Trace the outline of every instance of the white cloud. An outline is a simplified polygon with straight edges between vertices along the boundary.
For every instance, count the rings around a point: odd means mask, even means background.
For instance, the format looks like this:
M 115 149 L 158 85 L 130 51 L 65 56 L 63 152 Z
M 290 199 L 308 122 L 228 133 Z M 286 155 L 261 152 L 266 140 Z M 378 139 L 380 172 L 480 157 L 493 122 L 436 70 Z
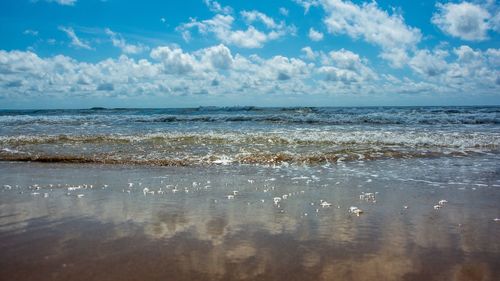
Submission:
M 123 53 L 128 54 L 137 54 L 142 52 L 148 49 L 147 47 L 141 44 L 136 45 L 132 44 L 127 44 L 124 38 L 119 34 L 114 32 L 108 28 L 106 28 L 105 31 L 106 34 L 109 35 L 113 45 L 114 46 L 121 49 Z
M 495 31 L 498 32 L 500 32 L 500 10 L 499 8 L 495 15 L 490 21 L 491 28 Z
M 339 49 L 341 50 L 329 52 L 327 57 L 323 61 L 323 66 L 319 68 L 319 72 L 325 75 L 325 79 L 329 81 L 335 81 L 347 84 L 363 82 L 376 79 L 377 77 L 374 71 L 366 65 L 367 60 L 361 59 L 359 55 L 344 49 Z
M 44 0 L 47 2 L 53 2 L 61 5 L 72 6 L 78 1 L 76 0 Z M 38 2 L 38 0 L 34 1 L 37 2 Z
M 228 6 L 224 6 L 224 7 L 217 2 L 218 1 L 210 0 L 204 0 L 205 5 L 209 8 L 209 10 L 215 13 L 227 14 L 231 14 L 233 10 L 232 9 L 232 8 Z
M 393 48 L 385 50 L 378 56 L 387 61 L 388 61 L 391 66 L 395 68 L 401 68 L 406 65 L 409 59 L 409 56 L 407 50 L 403 48 Z
M 420 50 L 416 52 L 414 57 L 409 61 L 409 65 L 412 69 L 418 73 L 426 76 L 431 77 L 437 76 L 443 74 L 448 71 L 448 65 L 445 59 L 448 53 L 441 53 L 443 52 L 436 53 L 432 53 L 428 50 Z
M 209 63 L 213 69 L 228 69 L 232 67 L 234 60 L 230 50 L 225 45 L 221 44 L 219 45 L 203 49 L 198 52 L 200 56 L 203 63 Z
M 35 30 L 29 29 L 26 30 L 22 33 L 25 35 L 38 36 L 39 32 Z
M 433 84 L 442 89 L 447 89 L 450 91 L 474 94 L 482 92 L 493 93 L 500 91 L 500 49 L 489 49 L 485 51 L 475 50 L 468 46 L 464 45 L 453 49 L 450 52 L 446 50 L 438 49 L 432 51 L 426 50 L 419 50 L 409 62 L 411 68 L 428 82 Z
M 74 95 L 91 98 L 98 97 L 165 96 L 205 94 L 226 97 L 238 95 L 257 98 L 266 95 L 312 95 L 333 96 L 343 94 L 384 95 L 397 93 L 416 94 L 422 93 L 433 94 L 440 93 L 461 94 L 500 93 L 500 50 L 492 48 L 484 51 L 465 46 L 450 49 L 420 50 L 410 60 L 410 67 L 415 73 L 412 77 L 397 76 L 375 72 L 371 67 L 368 60 L 349 50 L 341 49 L 326 53 L 306 47 L 302 49 L 306 59 L 282 56 L 264 58 L 254 55 L 233 54 L 227 46 L 220 44 L 190 52 L 174 46 L 162 46 L 152 49 L 148 59 L 133 59 L 123 55 L 115 59 L 107 59 L 93 63 L 79 61 L 66 56 L 41 57 L 30 51 L 0 51 L 0 95 L 6 99 L 26 99 L 43 96 L 69 98 Z
M 244 48 L 259 48 L 263 47 L 263 44 L 269 40 L 270 36 L 256 29 L 252 25 L 246 30 L 241 30 L 231 31 L 227 33 L 228 37 L 224 38 L 219 38 L 224 42 L 228 44 L 232 44 Z
M 460 3 L 455 3 L 437 4 L 439 12 L 434 14 L 431 21 L 440 28 L 444 32 L 454 37 L 457 37 L 464 40 L 475 41 L 480 41 L 488 39 L 487 32 L 490 27 L 488 22 L 491 16 L 485 8 L 475 4 L 467 2 Z
M 314 28 L 310 28 L 309 31 L 308 35 L 311 40 L 314 41 L 320 41 L 322 40 L 324 36 L 323 33 L 320 32 L 315 30 Z
M 306 63 L 299 59 L 291 58 L 292 59 L 282 56 L 276 56 L 265 62 L 263 67 L 264 73 L 269 73 L 269 78 L 279 80 L 281 81 L 290 79 L 295 78 L 301 75 L 305 75 L 309 73 L 309 67 Z
M 185 52 L 181 49 L 177 47 L 161 46 L 153 49 L 149 55 L 155 60 L 160 61 L 163 72 L 167 74 L 183 75 L 197 73 L 202 75 L 208 73 L 220 70 L 226 70 L 231 69 L 234 63 L 234 59 L 229 48 L 222 44 L 206 48 L 190 53 Z
M 307 46 L 301 49 L 301 50 L 304 54 L 304 58 L 308 59 L 309 60 L 315 60 L 318 55 L 316 52 L 314 52 L 310 46 Z
M 490 64 L 495 68 L 500 68 L 500 49 L 490 49 L 492 48 L 488 49 L 487 48 L 486 55 Z
M 67 34 L 67 35 L 71 40 L 71 45 L 75 47 L 80 48 L 91 50 L 92 48 L 89 44 L 78 38 L 73 29 L 74 28 L 61 26 L 60 25 L 59 29 Z
M 352 70 L 359 68 L 363 66 L 363 64 L 359 55 L 352 52 L 344 49 L 341 49 L 337 51 L 331 51 L 329 54 L 332 60 L 332 63 L 339 67 Z
M 357 5 L 349 1 L 333 0 L 324 0 L 323 5 L 327 13 L 325 22 L 330 32 L 336 34 L 346 34 L 354 38 L 362 37 L 368 42 L 375 44 L 384 48 L 394 48 L 399 46 L 408 47 L 412 47 L 419 42 L 421 37 L 420 30 L 407 26 L 404 21 L 403 17 L 399 14 L 389 14 L 385 11 L 381 10 L 375 2 L 365 3 L 361 5 Z
M 282 28 L 282 26 L 278 25 L 272 18 L 262 13 L 255 10 L 251 10 L 253 11 L 243 11 L 242 10 L 241 15 L 245 21 L 249 24 L 259 21 L 263 23 L 266 27 L 271 29 L 278 28 Z
M 247 28 L 237 30 L 233 29 L 234 17 L 230 15 L 225 15 L 217 14 L 211 19 L 200 21 L 193 19 L 188 23 L 183 24 L 177 27 L 177 31 L 181 31 L 185 40 L 189 41 L 191 37 L 191 29 L 197 29 L 200 34 L 206 35 L 210 33 L 215 35 L 215 37 L 225 44 L 234 45 L 244 48 L 261 48 L 266 42 L 277 39 L 284 36 L 289 33 L 295 33 L 295 28 L 286 26 L 283 22 L 278 24 L 271 18 L 262 13 L 255 11 L 248 12 L 243 10 L 242 16 L 247 22 Z M 261 22 L 267 27 L 268 31 L 261 31 L 254 27 L 251 23 L 257 21 Z
M 284 16 L 288 16 L 289 14 L 289 10 L 284 7 L 280 7 L 279 9 L 279 13 Z
M 196 64 L 196 59 L 192 55 L 188 53 L 184 53 L 182 49 L 174 47 L 163 46 L 165 47 L 158 47 L 152 50 L 150 54 L 152 58 L 161 62 L 163 67 L 163 72 L 170 74 L 183 74 L 194 71 Z
M 324 21 L 329 32 L 333 34 L 345 34 L 355 39 L 360 38 L 372 44 L 379 46 L 382 50 L 381 57 L 389 61 L 392 66 L 397 67 L 401 67 L 405 62 L 407 51 L 413 49 L 419 42 L 421 38 L 421 33 L 419 29 L 406 25 L 403 16 L 397 13 L 390 14 L 379 8 L 376 2 L 365 3 L 358 5 L 350 1 L 332 0 L 322 0 L 321 4 L 326 13 Z M 392 55 L 397 54 L 397 56 Z
M 308 13 L 310 8 L 319 6 L 320 2 L 319 0 L 292 0 L 296 3 L 304 7 L 304 13 L 306 14 Z

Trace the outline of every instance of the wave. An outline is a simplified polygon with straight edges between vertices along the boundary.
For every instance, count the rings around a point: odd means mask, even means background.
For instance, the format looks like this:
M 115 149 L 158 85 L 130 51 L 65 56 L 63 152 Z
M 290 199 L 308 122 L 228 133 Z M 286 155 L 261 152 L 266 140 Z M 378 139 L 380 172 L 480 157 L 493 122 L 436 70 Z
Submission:
M 0 111 L 0 125 L 4 126 L 43 125 L 59 124 L 73 126 L 84 124 L 98 124 L 119 125 L 148 123 L 152 124 L 171 123 L 223 123 L 228 122 L 282 124 L 293 124 L 342 125 L 500 125 L 500 107 L 443 107 L 401 108 L 397 107 L 377 108 L 338 108 L 304 107 L 279 108 L 237 107 L 201 107 L 199 108 L 173 109 L 106 109 L 35 111 Z
M 150 134 L 120 135 L 30 135 L 0 137 L 0 160 L 12 161 L 64 162 L 75 163 L 146 164 L 168 166 L 235 163 L 242 164 L 277 164 L 282 163 L 311 164 L 364 159 L 371 160 L 390 158 L 407 158 L 473 155 L 479 153 L 487 153 L 500 154 L 500 133 L 467 133 L 436 131 L 364 131 L 282 130 L 276 131 L 248 133 L 240 132 L 154 133 Z
M 406 159 L 425 158 L 448 157 L 461 157 L 480 154 L 480 152 L 474 151 L 454 151 L 450 152 L 426 151 L 402 151 L 387 149 L 385 150 L 361 151 L 347 151 L 319 153 L 316 152 L 300 154 L 288 152 L 281 152 L 273 153 L 269 152 L 236 154 L 232 156 L 224 155 L 217 155 L 213 154 L 200 156 L 193 155 L 182 157 L 144 157 L 140 155 L 134 155 L 120 156 L 104 154 L 82 155 L 59 155 L 20 153 L 10 153 L 0 152 L 0 161 L 36 162 L 45 163 L 101 164 L 145 165 L 158 166 L 185 166 L 208 165 L 246 164 L 269 165 L 316 165 L 355 161 L 366 161 L 388 159 Z
M 66 125 L 70 126 L 106 124 L 111 125 L 117 124 L 118 125 L 138 123 L 138 124 L 145 123 L 155 124 L 168 123 L 224 123 L 228 122 L 237 123 L 267 123 L 271 124 L 322 125 L 500 125 L 500 118 L 493 116 L 463 116 L 454 118 L 444 117 L 439 118 L 433 117 L 425 117 L 403 118 L 396 116 L 331 116 L 327 117 L 317 116 L 266 115 L 251 116 L 245 115 L 217 116 L 208 115 L 192 116 L 169 115 L 167 116 L 150 116 L 146 117 L 136 116 L 127 116 L 113 117 L 107 116 L 79 117 L 72 117 L 64 118 L 59 116 L 54 118 L 46 117 L 38 117 L 6 118 L 0 119 L 0 124 L 4 126 L 41 125 Z
M 131 135 L 108 134 L 104 135 L 34 135 L 4 136 L 0 137 L 0 145 L 9 145 L 13 146 L 35 144 L 103 144 L 140 144 L 173 145 L 171 144 L 184 145 L 202 144 L 209 145 L 228 145 L 235 144 L 251 146 L 255 145 L 274 146 L 279 145 L 296 146 L 305 145 L 328 146 L 361 146 L 365 145 L 386 146 L 419 147 L 479 148 L 495 149 L 500 147 L 500 132 L 496 133 L 429 131 L 419 131 L 415 130 L 401 131 L 359 130 L 355 131 L 315 130 L 282 130 L 276 131 L 249 133 L 241 132 L 228 132 L 170 133 L 155 133 Z

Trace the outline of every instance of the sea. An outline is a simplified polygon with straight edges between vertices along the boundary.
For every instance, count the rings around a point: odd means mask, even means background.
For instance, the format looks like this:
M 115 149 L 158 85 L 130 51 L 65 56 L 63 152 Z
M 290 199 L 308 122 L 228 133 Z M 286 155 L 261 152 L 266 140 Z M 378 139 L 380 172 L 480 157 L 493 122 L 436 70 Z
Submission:
M 177 109 L 110 109 L 100 108 L 77 110 L 0 110 L 0 160 L 22 161 L 87 163 L 133 164 L 171 166 L 257 164 L 262 165 L 327 165 L 345 161 L 412 158 L 455 157 L 472 157 L 485 154 L 496 156 L 500 150 L 500 107 L 381 107 L 341 108 L 331 107 L 320 108 L 306 107 L 284 108 L 234 107 L 201 107 Z
M 209 107 L 166 109 L 97 108 L 76 110 L 0 110 L 0 280 L 313 280 L 497 280 L 500 275 L 500 106 L 437 107 Z

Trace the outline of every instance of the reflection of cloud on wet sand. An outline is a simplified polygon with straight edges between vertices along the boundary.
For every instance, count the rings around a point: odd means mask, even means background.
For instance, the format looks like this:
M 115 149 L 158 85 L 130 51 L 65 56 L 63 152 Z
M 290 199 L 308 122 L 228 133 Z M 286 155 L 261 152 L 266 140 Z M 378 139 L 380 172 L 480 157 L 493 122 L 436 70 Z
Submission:
M 183 212 L 170 213 L 166 211 L 159 211 L 152 216 L 152 221 L 148 223 L 145 223 L 144 230 L 145 234 L 149 235 L 154 238 L 161 239 L 167 239 L 173 236 L 177 233 L 184 232 L 190 226 L 189 222 L 185 216 Z
M 465 264 L 456 265 L 452 270 L 450 277 L 452 276 L 454 280 L 460 281 L 483 280 L 493 280 L 493 276 L 491 270 L 487 264 L 483 263 L 463 263 Z
M 318 280 L 383 280 L 403 280 L 404 275 L 413 271 L 413 269 L 411 260 L 403 256 L 395 255 L 378 255 L 370 258 L 364 258 L 333 261 L 329 264 L 324 266 L 322 269 Z
M 56 190 L 47 198 L 12 193 L 13 201 L 2 199 L 0 206 L 0 237 L 8 236 L 15 241 L 27 241 L 42 237 L 41 233 L 50 233 L 53 238 L 44 240 L 46 244 L 37 248 L 20 244 L 12 245 L 10 253 L 27 253 L 34 249 L 33 260 L 54 257 L 58 262 L 67 257 L 92 264 L 98 257 L 101 268 L 113 267 L 114 258 L 124 261 L 131 268 L 143 263 L 142 269 L 125 277 L 145 280 L 150 276 L 168 273 L 180 280 L 291 280 L 360 280 L 459 280 L 490 279 L 498 273 L 493 264 L 498 258 L 500 244 L 495 239 L 496 223 L 484 224 L 489 218 L 483 213 L 477 214 L 468 209 L 458 212 L 452 203 L 440 210 L 413 205 L 407 210 L 402 210 L 402 197 L 420 196 L 411 189 L 390 193 L 381 191 L 378 204 L 358 201 L 359 191 L 350 186 L 339 186 L 334 189 L 321 187 L 314 183 L 301 187 L 307 193 L 283 200 L 280 206 L 273 203 L 273 196 L 288 193 L 290 186 L 274 181 L 275 189 L 266 194 L 258 184 L 250 185 L 244 176 L 244 181 L 231 182 L 231 187 L 221 184 L 208 191 L 147 195 L 137 189 L 131 194 L 118 190 L 84 190 L 85 197 L 79 199 L 73 194 L 69 197 L 66 190 Z M 349 214 L 347 208 L 352 202 L 367 211 L 359 217 Z M 329 208 L 321 208 L 316 205 L 321 197 L 335 204 Z M 240 190 L 238 196 L 231 200 L 224 196 L 234 189 Z M 110 275 L 122 280 L 118 272 L 110 270 Z M 254 177 L 257 182 L 264 182 L 264 178 Z M 343 208 L 336 208 L 337 202 Z M 373 185 L 373 189 L 382 187 Z M 31 267 L 37 269 L 34 262 Z

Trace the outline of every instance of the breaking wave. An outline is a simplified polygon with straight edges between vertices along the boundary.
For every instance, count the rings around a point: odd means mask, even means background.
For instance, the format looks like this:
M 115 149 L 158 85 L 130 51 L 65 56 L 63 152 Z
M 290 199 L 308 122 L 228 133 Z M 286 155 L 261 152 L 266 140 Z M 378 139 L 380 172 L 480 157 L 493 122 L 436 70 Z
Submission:
M 317 164 L 343 161 L 433 157 L 450 156 L 464 156 L 482 153 L 498 153 L 500 146 L 500 133 L 470 133 L 402 131 L 321 131 L 303 130 L 301 131 L 289 131 L 250 133 L 159 133 L 139 135 L 70 135 L 16 136 L 0 137 L 0 160 L 9 161 L 28 161 L 78 163 L 139 164 L 171 166 L 222 164 Z
M 208 107 L 169 109 L 117 109 L 97 108 L 82 110 L 0 110 L 0 160 L 81 163 L 140 164 L 169 166 L 235 164 L 306 164 L 310 165 L 346 161 L 432 157 L 458 157 L 480 154 L 500 154 L 500 107 L 373 107 L 355 108 L 311 107 L 276 108 L 249 107 Z

